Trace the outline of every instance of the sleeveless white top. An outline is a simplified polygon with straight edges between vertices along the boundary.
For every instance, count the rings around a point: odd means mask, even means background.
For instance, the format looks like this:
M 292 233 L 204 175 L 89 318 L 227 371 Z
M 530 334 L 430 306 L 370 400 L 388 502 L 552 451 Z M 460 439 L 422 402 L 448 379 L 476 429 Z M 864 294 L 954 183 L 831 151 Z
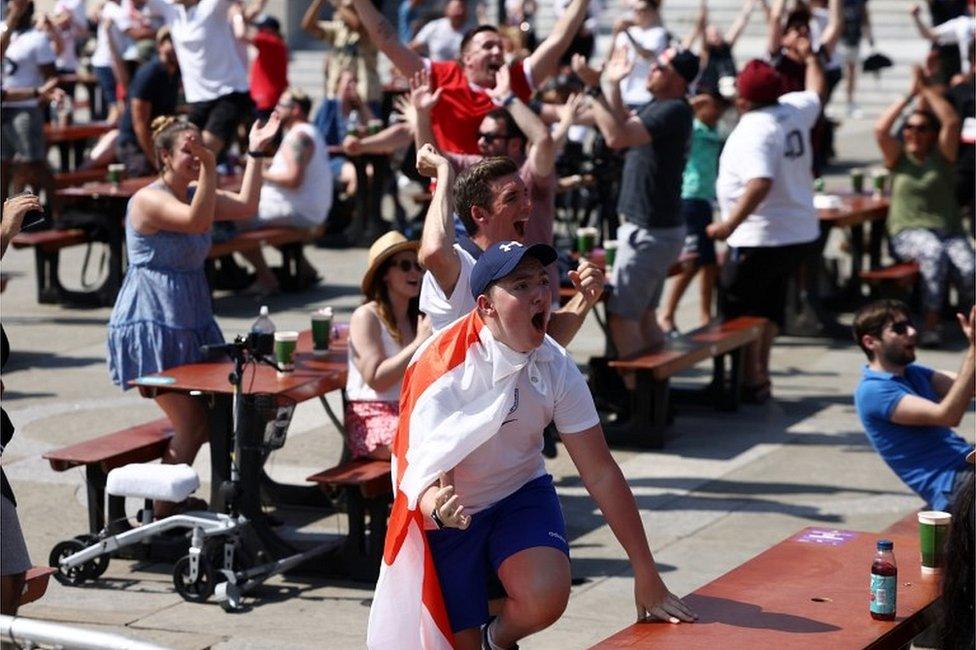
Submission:
M 348 357 L 348 372 L 346 385 L 347 401 L 378 401 L 399 402 L 401 386 L 401 381 L 384 391 L 378 392 L 372 388 L 365 382 L 354 361 L 357 356 L 351 337 L 348 343 L 349 352 Z M 384 352 L 388 358 L 400 352 L 403 346 L 397 343 L 385 324 L 381 323 L 380 329 L 381 333 L 381 342 Z

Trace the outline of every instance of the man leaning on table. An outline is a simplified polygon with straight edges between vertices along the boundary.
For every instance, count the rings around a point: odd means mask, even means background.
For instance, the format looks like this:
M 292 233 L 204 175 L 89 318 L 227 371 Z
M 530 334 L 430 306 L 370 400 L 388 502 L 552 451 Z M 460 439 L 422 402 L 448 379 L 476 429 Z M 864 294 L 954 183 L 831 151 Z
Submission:
M 959 373 L 929 369 L 915 362 L 918 331 L 911 321 L 907 306 L 899 301 L 881 300 L 865 306 L 856 313 L 853 326 L 854 337 L 869 359 L 854 395 L 857 410 L 871 443 L 892 470 L 934 510 L 947 510 L 966 486 L 974 481 L 974 467 L 966 461 L 974 447 L 950 429 L 959 425 L 974 396 L 974 359 L 976 355 L 976 307 L 970 311 L 968 318 L 958 314 L 959 324 L 969 343 Z

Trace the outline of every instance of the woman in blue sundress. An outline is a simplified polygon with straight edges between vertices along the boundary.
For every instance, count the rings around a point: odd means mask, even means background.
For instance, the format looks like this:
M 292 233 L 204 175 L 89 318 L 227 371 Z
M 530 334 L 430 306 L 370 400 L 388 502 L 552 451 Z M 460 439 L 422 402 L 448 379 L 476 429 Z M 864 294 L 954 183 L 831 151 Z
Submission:
M 212 221 L 247 219 L 256 214 L 262 178 L 262 167 L 252 154 L 248 158 L 240 192 L 234 193 L 218 189 L 214 154 L 203 145 L 199 128 L 173 117 L 157 117 L 151 125 L 160 178 L 133 195 L 128 204 L 125 227 L 129 267 L 109 322 L 108 341 L 108 365 L 112 381 L 127 390 L 130 380 L 180 365 L 204 360 L 200 345 L 222 343 L 224 338 L 213 316 L 210 291 L 203 267 L 211 246 Z M 172 423 L 175 431 L 162 462 L 192 464 L 200 447 L 208 438 L 207 416 L 202 404 L 187 394 L 163 392 L 154 399 Z M 255 124 L 249 135 L 249 151 L 260 152 L 272 141 L 280 122 L 274 114 L 262 128 Z M 155 513 L 159 519 L 175 511 L 178 504 L 157 503 Z

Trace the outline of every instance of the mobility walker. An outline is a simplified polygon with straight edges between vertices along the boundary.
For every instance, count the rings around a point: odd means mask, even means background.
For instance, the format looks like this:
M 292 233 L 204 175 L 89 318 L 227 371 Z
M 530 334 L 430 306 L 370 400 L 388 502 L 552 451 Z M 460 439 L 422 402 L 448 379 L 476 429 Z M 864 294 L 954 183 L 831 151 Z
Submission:
M 242 385 L 245 365 L 263 363 L 278 368 L 268 357 L 273 347 L 273 335 L 252 333 L 247 336 L 238 336 L 232 344 L 203 346 L 204 353 L 229 355 L 235 365 L 229 379 L 234 388 L 232 429 L 234 438 L 229 480 L 219 487 L 229 512 L 190 511 L 153 521 L 152 500 L 183 501 L 200 486 L 199 476 L 187 465 L 136 463 L 115 469 L 108 473 L 106 492 L 111 495 L 146 499 L 146 505 L 138 514 L 141 525 L 113 535 L 120 522 L 111 522 L 97 535 L 82 535 L 57 543 L 50 553 L 49 565 L 58 569 L 54 577 L 63 584 L 74 585 L 98 578 L 105 572 L 112 554 L 127 547 L 146 545 L 162 533 L 182 529 L 189 530 L 189 551 L 176 561 L 173 571 L 174 588 L 188 602 L 204 602 L 214 593 L 226 612 L 241 609 L 243 595 L 265 581 L 331 549 L 333 544 L 325 544 L 269 562 L 248 516 L 241 512 L 242 491 L 241 486 L 242 460 L 246 455 L 260 462 L 272 451 L 283 446 L 295 405 L 293 401 L 282 406 L 282 398 L 264 394 L 244 395 Z M 245 428 L 255 420 L 245 417 L 245 409 L 258 413 L 261 430 L 250 436 Z

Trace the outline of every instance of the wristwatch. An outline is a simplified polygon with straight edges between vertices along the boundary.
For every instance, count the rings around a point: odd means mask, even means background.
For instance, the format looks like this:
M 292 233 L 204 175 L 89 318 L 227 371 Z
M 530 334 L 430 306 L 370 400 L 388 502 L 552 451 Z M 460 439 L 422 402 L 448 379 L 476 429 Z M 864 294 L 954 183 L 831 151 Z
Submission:
M 438 529 L 444 529 L 446 526 L 442 519 L 440 517 L 436 506 L 431 512 L 431 518 L 434 522 L 437 525 Z

